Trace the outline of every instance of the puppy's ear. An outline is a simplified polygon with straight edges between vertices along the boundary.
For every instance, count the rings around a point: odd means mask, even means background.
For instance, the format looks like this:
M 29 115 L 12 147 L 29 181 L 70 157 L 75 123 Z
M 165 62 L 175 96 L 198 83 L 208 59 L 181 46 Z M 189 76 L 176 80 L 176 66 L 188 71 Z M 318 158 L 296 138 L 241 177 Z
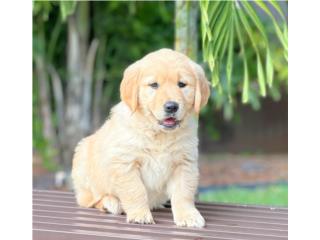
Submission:
M 124 72 L 123 78 L 120 85 L 120 92 L 121 100 L 127 104 L 133 112 L 137 109 L 138 105 L 138 83 L 140 72 L 140 66 L 139 62 L 135 62 L 127 68 Z
M 210 94 L 210 84 L 206 78 L 204 71 L 201 66 L 197 64 L 192 61 L 191 63 L 196 79 L 195 99 L 194 100 L 194 109 L 196 113 L 199 113 L 202 107 L 203 107 L 207 104 Z

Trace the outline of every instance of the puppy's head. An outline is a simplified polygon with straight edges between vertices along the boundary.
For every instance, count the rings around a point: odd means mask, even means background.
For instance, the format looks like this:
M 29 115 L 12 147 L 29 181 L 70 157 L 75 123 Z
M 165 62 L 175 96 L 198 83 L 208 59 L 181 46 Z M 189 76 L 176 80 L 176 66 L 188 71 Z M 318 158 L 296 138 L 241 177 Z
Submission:
M 125 70 L 123 79 L 120 88 L 121 98 L 130 108 L 132 112 L 139 111 L 150 121 L 162 129 L 167 130 L 171 130 L 177 128 L 187 115 L 193 113 L 198 114 L 201 108 L 206 105 L 210 94 L 210 90 L 209 83 L 206 78 L 203 70 L 200 66 L 184 55 L 175 51 L 168 49 L 164 49 L 150 53 L 140 60 L 132 64 Z

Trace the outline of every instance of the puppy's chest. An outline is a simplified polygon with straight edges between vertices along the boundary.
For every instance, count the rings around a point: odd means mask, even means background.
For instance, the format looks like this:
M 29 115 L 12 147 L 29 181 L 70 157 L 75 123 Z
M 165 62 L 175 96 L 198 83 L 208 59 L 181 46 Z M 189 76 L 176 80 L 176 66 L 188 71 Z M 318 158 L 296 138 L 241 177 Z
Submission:
M 149 190 L 160 191 L 165 187 L 172 174 L 177 163 L 182 160 L 182 153 L 178 151 L 175 152 L 171 151 L 158 151 L 151 149 L 144 149 L 144 154 L 142 154 L 141 168 L 140 169 L 144 184 Z

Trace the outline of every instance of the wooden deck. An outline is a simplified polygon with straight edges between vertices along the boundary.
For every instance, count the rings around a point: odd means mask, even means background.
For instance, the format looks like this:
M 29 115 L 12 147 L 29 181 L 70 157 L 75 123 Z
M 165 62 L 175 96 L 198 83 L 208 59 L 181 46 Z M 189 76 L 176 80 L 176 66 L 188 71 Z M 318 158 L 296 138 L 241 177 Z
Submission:
M 76 205 L 73 193 L 68 192 L 33 190 L 33 240 L 90 240 L 113 239 L 198 239 L 241 240 L 281 240 L 288 239 L 288 210 L 285 208 L 276 208 L 257 206 L 222 204 L 197 203 L 197 207 L 200 211 L 206 220 L 206 227 L 202 229 L 177 227 L 174 225 L 170 207 L 152 212 L 156 223 L 155 225 L 146 225 L 130 224 L 126 223 L 125 215 L 117 216 L 101 212 L 96 209 L 89 209 L 81 208 Z

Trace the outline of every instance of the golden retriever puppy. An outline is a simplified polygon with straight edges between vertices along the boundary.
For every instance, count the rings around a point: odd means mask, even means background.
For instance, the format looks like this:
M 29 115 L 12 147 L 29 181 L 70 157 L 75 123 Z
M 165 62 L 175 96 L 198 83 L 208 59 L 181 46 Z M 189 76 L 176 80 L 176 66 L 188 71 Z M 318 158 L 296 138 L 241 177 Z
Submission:
M 120 88 L 121 97 L 122 101 L 112 108 L 110 117 L 98 131 L 92 135 L 81 140 L 76 148 L 73 161 L 72 175 L 77 202 L 82 207 L 95 207 L 116 214 L 126 213 L 128 222 L 147 224 L 154 223 L 151 210 L 160 207 L 170 198 L 171 202 L 174 221 L 178 226 L 201 227 L 205 226 L 205 220 L 195 207 L 194 198 L 198 183 L 198 140 L 197 136 L 198 116 L 200 109 L 207 103 L 210 92 L 209 84 L 201 67 L 184 55 L 169 49 L 162 49 L 151 53 L 129 66 L 125 71 Z

